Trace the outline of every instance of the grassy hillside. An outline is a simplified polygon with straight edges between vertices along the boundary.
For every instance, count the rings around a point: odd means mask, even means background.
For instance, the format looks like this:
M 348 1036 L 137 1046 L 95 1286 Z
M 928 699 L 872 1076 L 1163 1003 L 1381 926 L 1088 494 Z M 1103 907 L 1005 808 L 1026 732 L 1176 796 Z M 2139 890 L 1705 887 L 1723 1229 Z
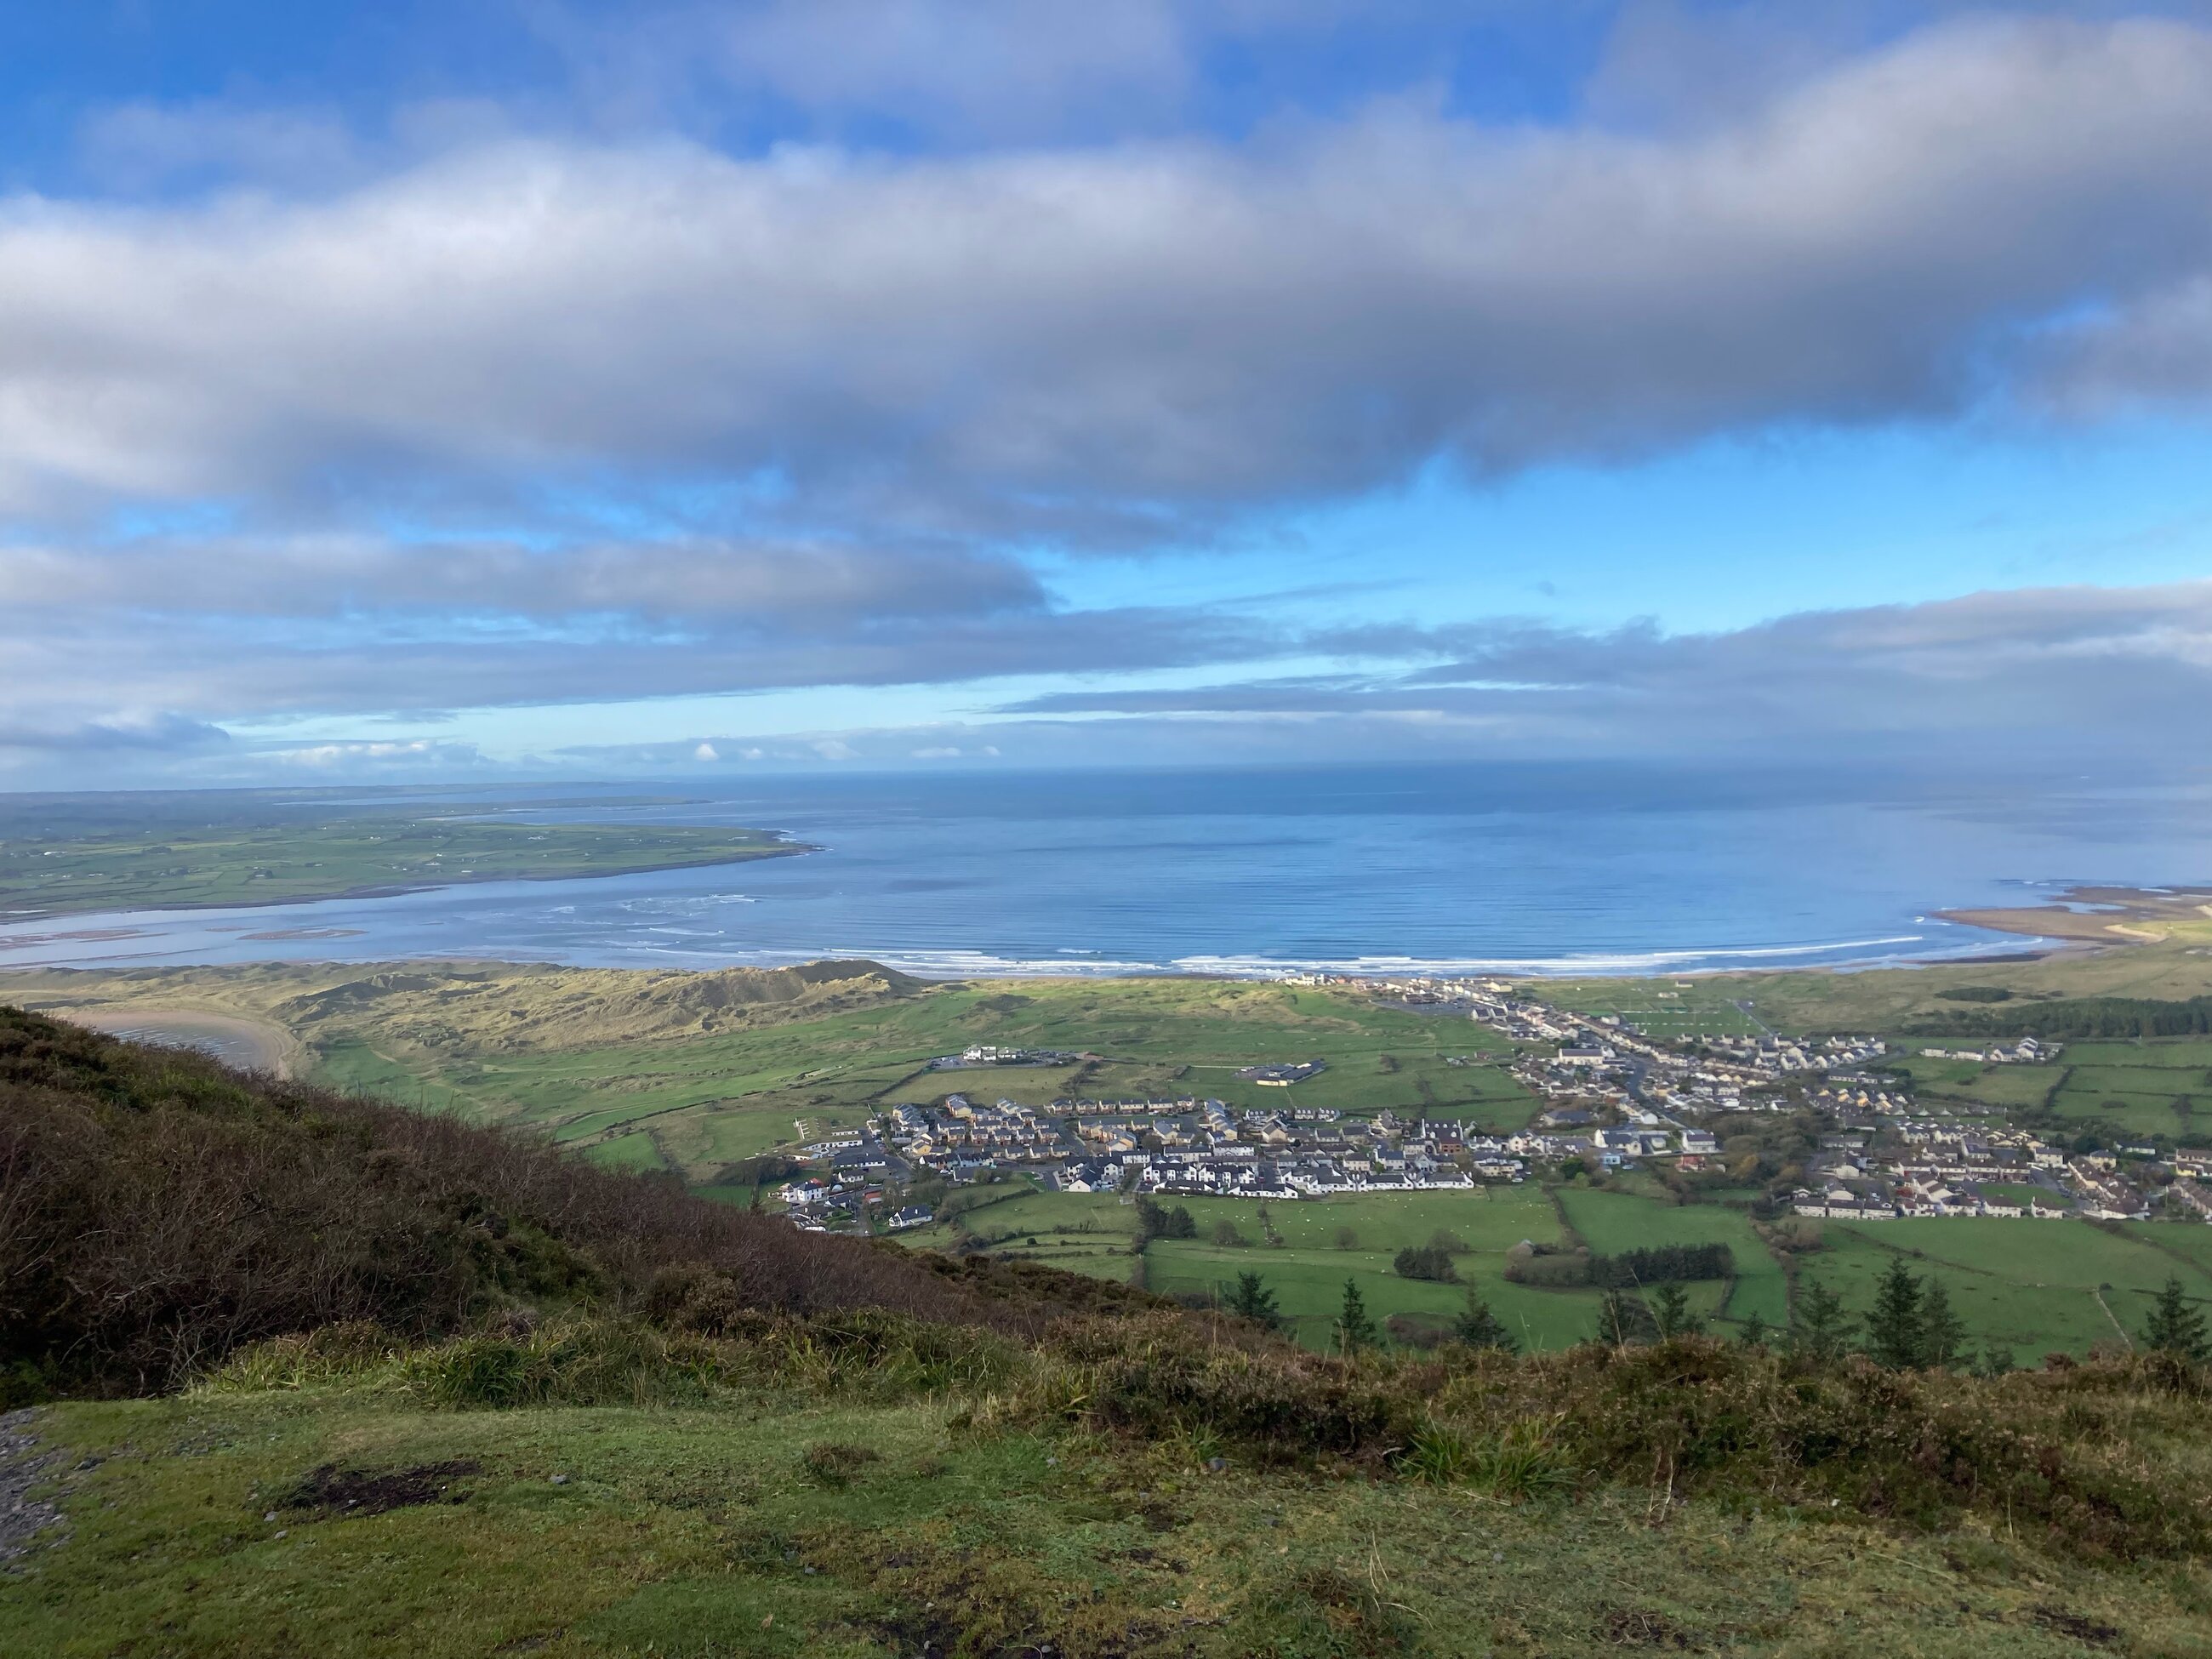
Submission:
M 176 1386 L 246 1343 L 288 1333 L 366 1321 L 406 1338 L 431 1339 L 491 1319 L 576 1303 L 620 1312 L 647 1300 L 668 1273 L 708 1274 L 747 1306 L 793 1315 L 890 1304 L 938 1320 L 1032 1330 L 1052 1314 L 1053 1293 L 1031 1290 L 1016 1302 L 978 1292 L 990 1266 L 950 1278 L 915 1258 L 854 1239 L 802 1236 L 780 1220 L 690 1197 L 676 1183 L 605 1171 L 544 1144 L 387 1105 L 234 1073 L 198 1054 L 135 1045 L 0 1006 L 0 1395 L 140 1392 Z M 1065 1279 L 1089 1304 L 1104 1293 Z
M 487 1129 L 331 1096 L 0 1010 L 0 1358 L 25 1409 L 0 1418 L 0 1626 L 14 1655 L 750 1655 L 1119 1656 L 1567 1654 L 1638 1649 L 1763 1654 L 2204 1653 L 2212 1612 L 2212 1376 L 2172 1356 L 2073 1362 L 1989 1382 L 1691 1339 L 1527 1358 L 1451 1345 L 1429 1356 L 1314 1353 L 1248 1324 L 1028 1263 L 941 1259 L 817 1237 Z M 1472 1261 L 1515 1243 L 1547 1202 L 1504 1194 L 1464 1238 Z M 1588 1237 L 1638 1236 L 1613 1194 L 1577 1193 L 1569 1212 Z M 1268 1258 L 1332 1259 L 1317 1217 L 1298 1211 Z M 1361 1218 L 1381 1249 L 1437 1219 L 1410 1206 Z

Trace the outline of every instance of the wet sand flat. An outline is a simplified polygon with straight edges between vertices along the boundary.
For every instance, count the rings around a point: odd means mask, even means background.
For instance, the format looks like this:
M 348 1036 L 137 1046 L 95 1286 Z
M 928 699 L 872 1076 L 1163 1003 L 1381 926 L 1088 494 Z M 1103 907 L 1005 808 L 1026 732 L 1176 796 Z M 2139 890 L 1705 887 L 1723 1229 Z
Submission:
M 55 1017 L 127 1040 L 195 1049 L 241 1069 L 267 1071 L 281 1077 L 290 1077 L 297 1042 L 279 1026 L 251 1019 L 189 1011 L 143 1010 L 132 1007 L 49 1010 Z

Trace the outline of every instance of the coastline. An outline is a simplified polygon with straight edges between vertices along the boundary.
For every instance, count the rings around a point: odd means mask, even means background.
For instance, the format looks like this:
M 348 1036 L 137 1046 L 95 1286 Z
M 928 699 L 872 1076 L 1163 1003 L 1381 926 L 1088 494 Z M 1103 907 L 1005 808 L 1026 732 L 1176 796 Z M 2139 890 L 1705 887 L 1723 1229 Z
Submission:
M 1992 932 L 2061 941 L 2060 951 L 2075 953 L 2119 949 L 2162 941 L 2181 927 L 2203 927 L 2212 920 L 2212 888 L 2130 888 L 2083 884 L 2065 890 L 2056 902 L 2039 906 L 1950 909 L 1931 913 L 1942 920 Z
M 607 880 L 646 874 L 722 866 L 820 852 L 823 848 L 810 843 L 793 843 L 738 850 L 718 855 L 655 863 L 629 869 L 568 871 L 532 873 L 499 872 L 465 875 L 432 882 L 365 885 L 320 893 L 296 894 L 264 899 L 230 899 L 216 902 L 132 905 L 127 914 L 176 914 L 283 908 L 287 906 L 368 900 L 508 882 L 540 883 L 571 880 Z M 65 921 L 72 917 L 118 913 L 117 907 L 106 906 L 75 910 L 0 910 L 0 927 L 46 921 Z
M 186 1007 L 170 1007 L 151 1003 L 144 1005 L 89 1005 L 45 1006 L 38 1012 L 88 1029 L 134 1040 L 212 1053 L 242 1069 L 265 1071 L 282 1079 L 295 1076 L 306 1054 L 305 1045 L 293 1032 L 272 1021 Z

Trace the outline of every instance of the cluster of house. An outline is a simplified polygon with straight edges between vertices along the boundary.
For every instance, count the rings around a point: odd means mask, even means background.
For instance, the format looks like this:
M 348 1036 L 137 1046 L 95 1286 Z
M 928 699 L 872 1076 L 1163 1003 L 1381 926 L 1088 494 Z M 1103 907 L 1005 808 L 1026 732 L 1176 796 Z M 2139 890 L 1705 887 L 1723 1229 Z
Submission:
M 1930 1047 L 1919 1049 L 1921 1058 L 1965 1060 L 1985 1064 L 2040 1063 L 2055 1058 L 2063 1045 L 2045 1043 L 2032 1035 L 2012 1042 L 2000 1042 L 1983 1048 Z
M 950 1070 L 1001 1066 L 1053 1066 L 1098 1060 L 1098 1055 L 1083 1053 L 980 1044 L 970 1046 L 959 1054 L 938 1056 L 927 1062 L 931 1070 Z
M 1808 1091 L 1805 1099 L 1815 1109 L 1842 1120 L 1855 1121 L 1869 1115 L 1884 1118 L 1901 1118 L 1915 1110 L 1915 1103 L 1911 1094 L 1896 1086 L 1871 1086 L 1863 1083 L 1855 1088 L 1846 1085 Z
M 923 1174 L 959 1182 L 991 1170 L 1021 1169 L 1059 1190 L 1282 1197 L 1454 1188 L 1525 1180 L 1532 1165 L 1576 1159 L 1610 1169 L 1662 1159 L 1693 1172 L 1720 1155 L 1718 1140 L 1701 1121 L 1725 1115 L 1814 1107 L 1834 1128 L 1791 1201 L 1801 1215 L 1852 1218 L 1932 1215 L 2138 1216 L 2157 1205 L 2212 1219 L 2212 1160 L 2158 1164 L 2154 1148 L 2071 1156 L 2024 1132 L 1927 1114 L 1885 1066 L 1886 1044 L 1871 1036 L 1654 1038 L 1617 1015 L 1586 1015 L 1531 999 L 1505 982 L 1481 979 L 1359 981 L 1360 989 L 1412 1003 L 1450 1005 L 1522 1047 L 1511 1069 L 1547 1106 L 1528 1129 L 1507 1136 L 1473 1133 L 1459 1121 L 1402 1118 L 1387 1109 L 1369 1118 L 1317 1107 L 1234 1108 L 1217 1099 L 1059 1100 L 1042 1109 L 1004 1098 L 988 1105 L 955 1093 L 939 1104 L 895 1105 L 863 1132 L 805 1149 L 826 1167 L 783 1189 L 801 1226 L 833 1227 L 869 1215 L 892 1230 L 930 1221 L 926 1206 L 883 1213 L 902 1183 Z M 1095 1056 L 980 1044 L 931 1063 L 940 1069 L 1060 1064 Z M 2050 1059 L 2056 1048 L 2031 1038 L 1985 1049 L 1923 1049 L 1928 1056 L 2008 1064 Z M 1325 1069 L 1313 1061 L 1247 1067 L 1241 1079 L 1287 1088 Z M 1293 983 L 1334 984 L 1342 975 L 1291 975 Z
M 1884 1219 L 1897 1217 L 1981 1216 L 2125 1219 L 2146 1218 L 2170 1201 L 2183 1212 L 2212 1220 L 2212 1198 L 2200 1182 L 2212 1176 L 2212 1158 L 2182 1156 L 2166 1163 L 2151 1146 L 2125 1147 L 2117 1152 L 2069 1153 L 2025 1131 L 1928 1118 L 1909 1118 L 1884 1125 L 1873 1135 L 1844 1133 L 1826 1137 L 1808 1183 L 1793 1194 L 1793 1208 L 1802 1215 L 1845 1219 Z
M 970 1178 L 983 1168 L 1021 1167 L 1060 1190 L 1156 1192 L 1290 1197 L 1350 1192 L 1465 1188 L 1480 1181 L 1525 1180 L 1528 1164 L 1506 1139 L 1466 1135 L 1456 1121 L 1403 1120 L 1386 1109 L 1371 1120 L 1346 1120 L 1333 1108 L 1240 1111 L 1215 1098 L 1107 1102 L 1062 1100 L 1042 1110 L 1006 1099 L 988 1106 L 954 1095 L 939 1106 L 909 1104 L 893 1107 L 878 1121 L 882 1140 L 904 1164 L 957 1180 Z M 1536 1137 L 1524 1144 L 1550 1147 L 1556 1137 Z
M 1239 1079 L 1264 1086 L 1288 1087 L 1307 1079 L 1326 1070 L 1326 1062 L 1318 1059 L 1293 1064 L 1267 1064 L 1244 1068 L 1237 1073 Z

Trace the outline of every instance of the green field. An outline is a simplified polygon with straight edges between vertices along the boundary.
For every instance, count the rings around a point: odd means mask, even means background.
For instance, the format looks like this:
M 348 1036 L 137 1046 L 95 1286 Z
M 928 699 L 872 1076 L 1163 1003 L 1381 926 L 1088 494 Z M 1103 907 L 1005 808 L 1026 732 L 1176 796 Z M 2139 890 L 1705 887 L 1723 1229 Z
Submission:
M 1559 1348 L 1588 1336 L 1595 1324 L 1595 1293 L 1529 1290 L 1503 1280 L 1505 1252 L 1523 1239 L 1551 1244 L 1562 1239 L 1557 1211 L 1541 1188 L 1509 1186 L 1460 1193 L 1348 1196 L 1267 1206 L 1283 1246 L 1265 1246 L 1252 1200 L 1176 1199 L 1191 1209 L 1200 1235 L 1196 1241 L 1155 1241 L 1146 1251 L 1147 1285 L 1156 1291 L 1208 1292 L 1247 1271 L 1261 1274 L 1298 1340 L 1314 1347 L 1328 1347 L 1346 1280 L 1358 1283 L 1370 1311 L 1379 1322 L 1394 1314 L 1422 1314 L 1445 1322 L 1464 1307 L 1468 1284 L 1475 1286 L 1527 1347 Z M 1427 1243 L 1438 1231 L 1449 1231 L 1473 1248 L 1454 1258 L 1462 1286 L 1402 1279 L 1391 1271 L 1391 1258 L 1403 1248 Z M 1241 1248 L 1224 1248 L 1207 1242 L 1211 1229 L 1227 1219 L 1253 1242 Z M 1340 1248 L 1337 1235 L 1346 1227 L 1356 1236 L 1352 1249 Z
M 1672 1244 L 1723 1243 L 1729 1247 L 1736 1265 L 1736 1277 L 1724 1303 L 1716 1303 L 1720 1316 L 1735 1324 L 1755 1316 L 1774 1328 L 1787 1324 L 1789 1314 L 1788 1286 L 1782 1266 L 1766 1248 L 1742 1212 L 1713 1205 L 1676 1205 L 1611 1190 L 1566 1188 L 1559 1190 L 1559 1200 L 1575 1232 L 1596 1253 L 1616 1255 L 1636 1249 Z
M 1268 1201 L 1265 1208 L 1282 1245 L 1268 1245 L 1256 1200 L 1163 1197 L 1191 1210 L 1200 1236 L 1192 1241 L 1153 1240 L 1143 1255 L 1144 1283 L 1158 1292 L 1212 1294 L 1247 1272 L 1261 1273 L 1300 1341 L 1326 1347 L 1347 1279 L 1355 1281 L 1376 1319 L 1403 1312 L 1449 1320 L 1473 1284 L 1529 1348 L 1560 1348 L 1587 1339 L 1595 1325 L 1597 1291 L 1528 1288 L 1504 1280 L 1505 1252 L 1524 1238 L 1543 1245 L 1568 1243 L 1562 1215 L 1583 1243 L 1607 1255 L 1664 1244 L 1726 1243 L 1738 1266 L 1734 1283 L 1687 1285 L 1692 1308 L 1725 1335 L 1754 1314 L 1771 1328 L 1789 1322 L 1790 1278 L 1741 1212 L 1713 1204 L 1680 1205 L 1633 1192 L 1572 1186 L 1546 1191 L 1532 1185 L 1439 1194 Z M 1824 1224 L 1825 1248 L 1791 1258 L 1793 1271 L 1838 1291 L 1853 1313 L 1870 1306 L 1876 1280 L 1899 1254 L 1917 1273 L 1942 1280 L 1975 1347 L 2008 1346 L 2023 1362 L 2057 1350 L 2079 1353 L 2135 1335 L 2153 1296 L 2172 1274 L 2212 1309 L 2212 1226 L 2131 1223 L 2117 1231 L 2077 1221 L 1960 1218 Z M 1118 1279 L 1131 1278 L 1134 1210 L 1114 1195 L 1048 1194 L 1021 1182 L 961 1194 L 966 1227 L 997 1253 Z M 1463 1285 L 1403 1279 L 1390 1270 L 1398 1249 L 1426 1243 L 1441 1229 L 1472 1247 L 1455 1259 Z M 958 1249 L 963 1232 L 945 1222 L 900 1236 L 911 1247 Z M 1215 1244 L 1211 1234 L 1224 1220 L 1243 1235 L 1243 1244 Z M 1355 1236 L 1348 1249 L 1336 1242 L 1346 1227 Z
M 2074 1203 L 2071 1196 L 2051 1188 L 2022 1183 L 1986 1182 L 1980 1188 L 1984 1198 L 1991 1202 L 2024 1206 L 2033 1203 L 2049 1208 L 2070 1208 Z
M 2191 1297 L 2212 1300 L 2212 1273 L 2192 1253 L 2212 1229 L 2174 1224 L 2111 1231 L 2071 1219 L 1911 1218 L 1872 1224 L 1827 1223 L 1824 1231 L 1829 1248 L 1800 1259 L 1800 1272 L 1838 1291 L 1855 1311 L 1870 1305 L 1875 1280 L 1900 1253 L 1916 1273 L 1942 1279 L 1974 1344 L 2010 1346 L 2024 1362 L 2056 1349 L 2080 1353 L 2100 1344 L 2119 1345 L 2141 1328 L 2151 1297 L 2171 1275 L 2179 1275 Z
M 728 1164 L 860 1126 L 887 1104 L 936 1102 L 952 1093 L 1042 1105 L 1057 1098 L 1220 1097 L 1237 1106 L 1425 1114 L 1508 1130 L 1527 1124 L 1540 1103 L 1499 1063 L 1511 1046 L 1468 1020 L 1431 1018 L 1354 994 L 1200 979 L 924 984 L 857 963 L 847 981 L 789 984 L 793 970 L 694 975 L 471 964 L 33 973 L 9 977 L 10 994 L 44 1006 L 194 1009 L 276 1024 L 306 1045 L 314 1081 L 483 1121 L 534 1127 L 581 1147 L 645 1133 L 669 1166 L 706 1185 Z M 981 1042 L 1098 1054 L 1087 1066 L 929 1069 L 927 1061 Z M 1234 1075 L 1254 1064 L 1321 1057 L 1329 1069 L 1291 1090 L 1266 1088 Z M 702 1000 L 698 985 L 710 980 L 730 993 Z
M 1585 1242 L 1607 1254 L 1655 1243 L 1724 1242 L 1735 1251 L 1740 1273 L 1735 1283 L 1688 1285 L 1692 1308 L 1726 1331 L 1754 1312 L 1772 1326 L 1787 1321 L 1787 1290 L 1782 1270 L 1740 1212 L 1711 1206 L 1682 1206 L 1635 1194 L 1521 1185 L 1484 1188 L 1470 1192 L 1366 1194 L 1287 1200 L 1260 1200 L 1163 1195 L 1160 1203 L 1189 1209 L 1199 1233 L 1194 1240 L 1154 1239 L 1143 1254 L 1143 1283 L 1161 1293 L 1212 1295 L 1244 1272 L 1261 1274 L 1300 1341 L 1327 1347 L 1347 1279 L 1356 1282 L 1376 1318 L 1414 1313 L 1443 1322 L 1462 1310 L 1472 1285 L 1529 1348 L 1559 1348 L 1588 1339 L 1596 1325 L 1597 1291 L 1538 1289 L 1508 1283 L 1504 1276 L 1507 1252 L 1521 1242 L 1565 1244 L 1560 1204 Z M 1121 1279 L 1132 1277 L 1134 1208 L 1115 1195 L 1042 1193 L 1025 1182 L 958 1194 L 959 1217 L 898 1236 L 908 1246 L 955 1250 L 971 1239 L 1001 1255 Z M 1399 1249 L 1425 1244 L 1444 1231 L 1470 1247 L 1454 1257 L 1460 1285 L 1401 1279 L 1391 1267 Z M 1243 1242 L 1216 1243 L 1213 1231 L 1225 1222 Z
M 1350 993 L 1198 979 L 921 985 L 871 969 L 800 983 L 759 975 L 689 975 L 439 964 L 397 969 L 326 967 L 24 975 L 14 983 L 51 1000 L 112 1007 L 192 1006 L 285 1024 L 315 1055 L 315 1079 L 475 1119 L 528 1126 L 618 1167 L 674 1170 L 698 1188 L 728 1196 L 731 1165 L 858 1127 L 885 1105 L 963 1091 L 980 1099 L 1213 1094 L 1245 1103 L 1457 1114 L 1517 1126 L 1537 1104 L 1499 1064 L 1506 1048 L 1470 1021 L 1422 1015 Z M 1595 1293 L 1508 1286 L 1504 1253 L 1523 1237 L 1547 1243 L 1563 1237 L 1552 1197 L 1531 1187 L 1270 1205 L 1281 1247 L 1267 1246 L 1249 1200 L 1188 1200 L 1201 1236 L 1152 1245 L 1140 1266 L 1154 1289 L 1206 1293 L 1241 1269 L 1266 1274 L 1304 1340 L 1323 1341 L 1347 1276 L 1363 1284 L 1376 1314 L 1450 1315 L 1464 1292 L 1394 1276 L 1391 1255 L 1443 1227 L 1469 1243 L 1459 1268 L 1530 1343 L 1555 1346 L 1589 1334 Z M 1933 1226 L 1954 1257 L 1941 1265 L 1978 1342 L 2079 1352 L 2141 1322 L 2141 1300 L 2212 1231 L 2178 1224 L 2153 1230 L 2172 1249 L 2069 1222 L 1965 1220 L 1830 1229 L 1832 1249 L 1792 1260 L 1862 1308 L 1888 1250 Z M 1717 1203 L 1687 1206 L 1618 1186 L 1562 1188 L 1558 1200 L 1582 1238 L 1606 1254 L 1662 1243 L 1727 1242 L 1740 1269 L 1735 1284 L 1697 1286 L 1693 1303 L 1727 1331 L 1751 1315 L 1784 1323 L 1789 1281 L 1739 1209 Z M 1115 1280 L 1131 1277 L 1133 1212 L 1112 1197 L 1042 1194 L 1019 1184 L 957 1196 L 976 1210 L 900 1237 L 909 1244 L 953 1249 L 970 1241 Z M 2172 1116 L 2171 1097 L 2212 1071 L 2212 1042 L 2078 1043 L 2062 1060 L 2074 1079 L 2065 1107 L 2123 1136 L 2147 1135 L 2126 1114 Z M 1913 1061 L 1930 1085 L 2030 1115 L 2061 1069 Z M 976 1042 L 1091 1052 L 1103 1058 L 1083 1066 L 929 1071 L 927 1061 Z M 1289 1091 L 1237 1083 L 1239 1066 L 1309 1056 L 1327 1060 L 1328 1072 Z M 1212 1243 L 1212 1223 L 1228 1217 L 1249 1242 L 1241 1248 Z M 2126 1111 L 2105 1112 L 2100 1086 L 2131 1088 Z M 2044 1264 L 2043 1250 L 2073 1251 L 2075 1261 Z M 1348 1225 L 1356 1248 L 1339 1250 L 1335 1234 Z
M 1447 1057 L 1501 1046 L 1468 1022 L 1442 1023 L 1373 1006 L 1368 1000 L 1215 981 L 1123 981 L 1109 990 L 1084 984 L 941 986 L 855 1010 L 746 1030 L 556 1048 L 493 1047 L 495 1039 L 440 1042 L 391 1013 L 346 1012 L 303 1032 L 321 1059 L 317 1079 L 487 1119 L 543 1126 L 562 1140 L 590 1143 L 646 1128 L 671 1163 L 703 1182 L 722 1164 L 862 1122 L 886 1103 L 937 1101 L 953 1092 L 1039 1105 L 1073 1092 L 1090 1097 L 1212 1096 L 1241 1104 L 1421 1111 L 1516 1127 L 1528 1121 L 1537 1103 L 1501 1066 L 1445 1064 Z M 930 1058 L 984 1042 L 1100 1053 L 1106 1061 L 1092 1067 L 927 1069 Z M 1234 1071 L 1269 1059 L 1325 1057 L 1331 1070 L 1291 1091 L 1237 1081 Z
M 58 805 L 13 805 L 0 822 L 0 915 L 65 915 L 110 909 L 250 906 L 467 883 L 601 876 L 740 861 L 799 852 L 761 831 L 677 826 L 530 823 L 460 815 L 484 808 L 366 814 L 357 800 L 323 803 L 304 793 L 243 792 L 118 819 Z
M 2200 1146 L 2212 1140 L 2212 1042 L 2183 1039 L 2137 1042 L 2084 1042 L 2069 1046 L 2062 1056 L 2064 1080 L 2052 1097 L 2052 1108 L 2061 1117 L 2081 1120 L 2109 1134 L 2144 1139 L 2160 1138 Z
M 1766 1028 L 1737 1005 L 1739 1000 L 1757 994 L 1735 976 L 1705 975 L 1691 979 L 1608 979 L 1547 981 L 1530 988 L 1542 1000 L 1594 1017 L 1615 1015 L 1653 1036 L 1669 1038 L 1758 1036 Z
M 2064 1079 L 2063 1068 L 2057 1064 L 1984 1064 L 1974 1061 L 1938 1060 L 1908 1053 L 1908 1056 L 1895 1062 L 1895 1068 L 1907 1077 L 1915 1093 L 1929 1103 L 1960 1110 L 1972 1109 L 2012 1111 L 2039 1109 Z

